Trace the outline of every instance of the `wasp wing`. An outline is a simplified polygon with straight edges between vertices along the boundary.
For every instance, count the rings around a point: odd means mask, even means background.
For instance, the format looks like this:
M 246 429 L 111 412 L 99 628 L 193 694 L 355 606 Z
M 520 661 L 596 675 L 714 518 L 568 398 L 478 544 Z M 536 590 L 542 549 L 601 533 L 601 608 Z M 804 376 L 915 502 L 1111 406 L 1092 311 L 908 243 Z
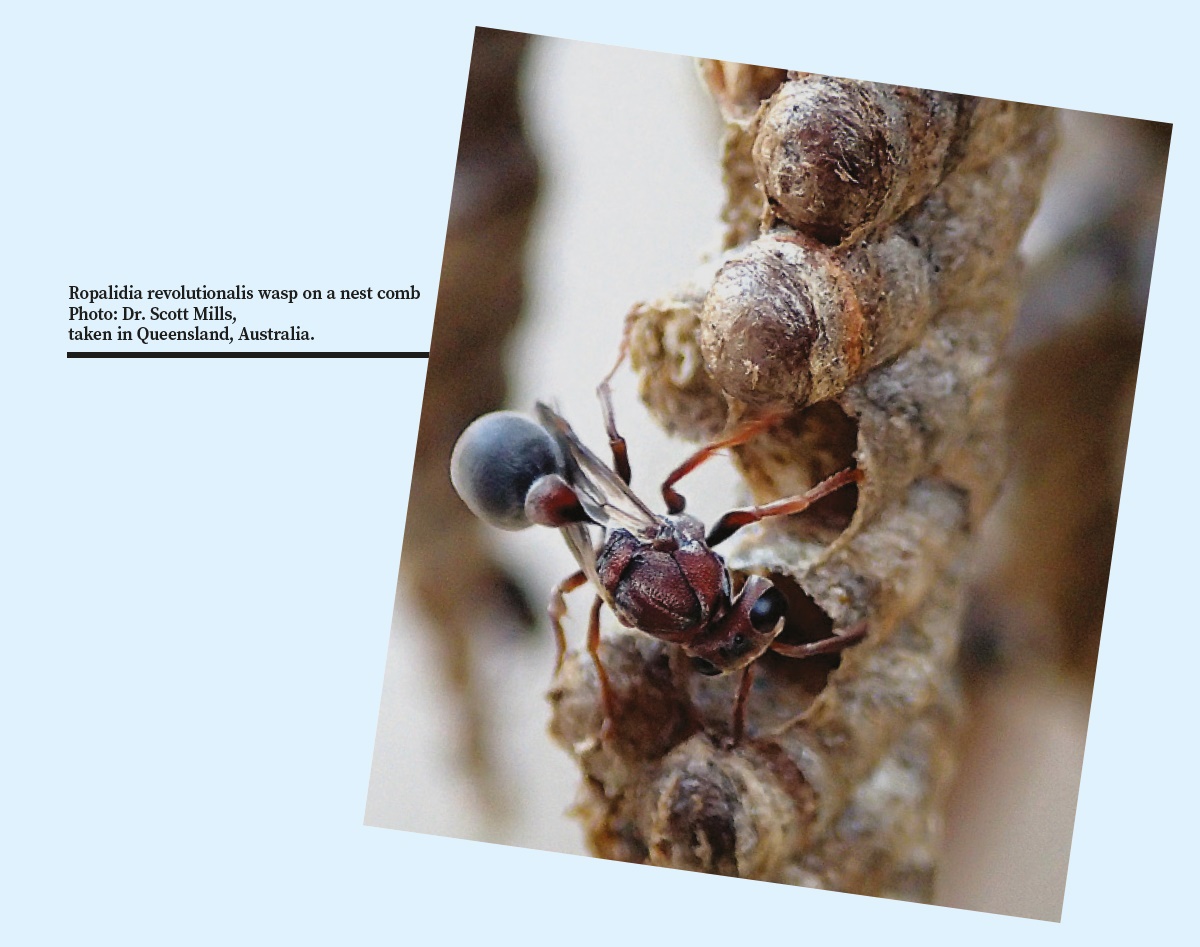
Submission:
M 554 437 L 564 457 L 567 479 L 574 488 L 584 509 L 593 520 L 601 526 L 623 528 L 640 537 L 653 538 L 660 530 L 660 520 L 609 466 L 584 445 L 567 422 L 546 404 L 538 402 L 537 407 L 539 421 Z
M 597 551 L 594 545 L 591 532 L 586 524 L 572 523 L 558 528 L 576 561 L 594 589 L 611 607 L 612 601 L 599 575 L 597 561 Z

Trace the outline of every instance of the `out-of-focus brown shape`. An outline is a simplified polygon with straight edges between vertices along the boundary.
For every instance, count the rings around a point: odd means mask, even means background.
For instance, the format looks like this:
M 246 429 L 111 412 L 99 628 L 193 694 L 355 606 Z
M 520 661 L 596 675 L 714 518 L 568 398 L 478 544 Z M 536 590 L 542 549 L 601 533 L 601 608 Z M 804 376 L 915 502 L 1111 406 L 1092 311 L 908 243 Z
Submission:
M 1080 149 L 1105 149 L 1108 157 L 1093 174 L 1124 168 L 1119 190 L 1101 189 L 1094 206 L 1070 208 L 1079 218 L 1029 275 L 1029 288 L 1016 333 L 1008 441 L 1013 465 L 1002 498 L 984 536 L 987 554 L 978 571 L 967 658 L 979 665 L 990 655 L 998 667 L 1026 661 L 1063 670 L 1090 688 L 1096 665 L 1112 552 L 1171 127 L 1125 119 L 1093 117 L 1079 128 Z
M 537 162 L 524 132 L 518 99 L 518 78 L 527 35 L 478 27 L 473 48 L 415 460 L 400 575 L 427 614 L 436 637 L 441 666 L 464 713 L 462 757 L 484 802 L 494 805 L 486 735 L 487 709 L 478 690 L 472 664 L 473 638 L 489 625 L 528 626 L 533 617 L 517 584 L 491 557 L 481 525 L 453 492 L 449 477 L 450 458 L 456 438 L 473 418 L 502 406 L 508 387 L 499 353 L 521 314 L 524 294 L 523 253 L 537 190 Z
M 1016 634 L 1026 654 L 1009 654 L 1016 659 L 1050 660 L 1059 667 L 1090 682 L 1094 675 L 1114 540 L 1127 437 L 1141 344 L 1140 326 L 1132 320 L 1108 312 L 1072 325 L 1021 357 L 1014 372 L 1011 444 L 1015 460 L 1011 484 L 1013 495 L 1004 508 L 1004 529 L 1011 544 L 1010 553 L 987 579 L 986 594 L 1025 626 Z
M 1099 645 L 1170 132 L 1168 125 L 1068 112 L 1064 141 L 1039 224 L 1041 252 L 1028 274 L 1028 288 L 1013 340 L 1008 442 L 1011 467 L 1001 495 L 980 536 L 963 651 L 970 716 L 958 780 L 948 808 L 947 867 L 938 896 L 942 904 L 1056 920 L 1061 914 L 1092 685 Z
M 668 429 L 708 438 L 760 407 L 789 413 L 787 420 L 735 452 L 755 503 L 802 491 L 823 476 L 856 462 L 866 480 L 814 513 L 745 528 L 725 554 L 736 571 L 770 576 L 790 602 L 783 641 L 797 644 L 867 620 L 869 637 L 836 659 L 763 658 L 749 702 L 746 740 L 729 745 L 734 679 L 690 676 L 671 648 L 613 628 L 600 651 L 614 686 L 615 734 L 601 739 L 596 677 L 585 657 L 569 656 L 553 688 L 554 734 L 576 757 L 585 775 L 577 811 L 600 855 L 660 865 L 917 900 L 931 899 L 943 808 L 953 767 L 960 710 L 956 666 L 969 541 L 995 496 L 1003 471 L 1003 348 L 1018 309 L 1018 242 L 1035 208 L 1055 135 L 1051 110 L 992 100 L 924 98 L 920 91 L 861 83 L 857 97 L 896 117 L 885 132 L 894 143 L 911 137 L 915 151 L 899 177 L 844 171 L 871 193 L 841 202 L 848 216 L 807 233 L 770 213 L 760 171 L 753 186 L 745 178 L 746 161 L 765 134 L 795 164 L 826 168 L 827 134 L 778 143 L 788 123 L 762 124 L 767 108 L 751 109 L 746 94 L 778 102 L 795 91 L 848 88 L 841 79 L 707 65 L 704 69 L 731 126 L 726 152 L 731 250 L 701 282 L 662 300 L 634 307 L 629 322 L 631 356 L 649 409 Z M 837 128 L 852 118 L 837 111 L 844 95 L 813 97 L 830 110 L 807 115 L 803 128 Z M 916 103 L 940 112 L 936 128 L 909 123 Z M 885 149 L 868 149 L 867 160 L 883 161 Z M 807 219 L 792 208 L 788 218 L 800 228 Z M 831 234 L 855 236 L 833 245 Z

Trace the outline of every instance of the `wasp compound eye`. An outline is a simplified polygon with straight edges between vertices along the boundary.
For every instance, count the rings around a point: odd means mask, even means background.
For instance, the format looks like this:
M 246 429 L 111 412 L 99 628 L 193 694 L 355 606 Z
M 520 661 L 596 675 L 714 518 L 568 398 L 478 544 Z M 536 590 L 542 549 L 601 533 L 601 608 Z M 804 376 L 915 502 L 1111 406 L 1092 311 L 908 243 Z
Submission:
M 765 632 L 772 630 L 781 618 L 786 616 L 787 606 L 785 597 L 776 588 L 772 587 L 765 590 L 750 609 L 749 618 L 751 625 L 756 631 Z
M 494 526 L 508 530 L 520 530 L 532 525 L 525 512 L 525 502 L 531 486 L 542 477 L 562 470 L 564 462 L 557 444 L 551 434 L 530 418 L 514 412 L 503 411 L 486 414 L 472 422 L 458 439 L 451 458 L 451 480 L 458 494 L 475 515 Z
M 720 669 L 711 662 L 705 659 L 697 657 L 691 657 L 691 665 L 694 670 L 705 676 L 716 676 L 721 673 Z

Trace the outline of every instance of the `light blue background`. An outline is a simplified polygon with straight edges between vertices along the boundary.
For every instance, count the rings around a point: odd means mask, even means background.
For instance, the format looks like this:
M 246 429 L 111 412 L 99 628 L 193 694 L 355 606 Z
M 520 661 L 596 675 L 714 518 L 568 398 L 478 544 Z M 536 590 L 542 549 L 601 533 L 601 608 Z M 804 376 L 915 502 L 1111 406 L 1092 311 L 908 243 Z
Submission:
M 1196 835 L 1193 768 L 1197 689 L 1195 438 L 1197 333 L 1192 226 L 1200 215 L 1191 174 L 1200 164 L 1190 75 L 1196 31 L 1161 3 L 1067 15 L 1037 3 L 905 8 L 892 4 L 680 5 L 610 2 L 596 15 L 526 4 L 427 7 L 422 28 L 392 4 L 48 4 L 4 18 L 4 517 L 2 701 L 3 837 L 0 843 L 0 939 L 17 944 L 499 942 L 809 942 L 1093 944 L 1135 935 L 1154 943 L 1193 929 Z M 424 368 L 424 361 L 66 361 L 65 286 L 128 282 L 350 286 L 387 279 L 436 286 L 473 24 L 525 31 L 926 86 L 1176 122 L 1075 842 L 1061 926 L 362 828 L 362 817 Z M 345 347 L 427 348 L 434 293 L 386 324 L 356 314 Z

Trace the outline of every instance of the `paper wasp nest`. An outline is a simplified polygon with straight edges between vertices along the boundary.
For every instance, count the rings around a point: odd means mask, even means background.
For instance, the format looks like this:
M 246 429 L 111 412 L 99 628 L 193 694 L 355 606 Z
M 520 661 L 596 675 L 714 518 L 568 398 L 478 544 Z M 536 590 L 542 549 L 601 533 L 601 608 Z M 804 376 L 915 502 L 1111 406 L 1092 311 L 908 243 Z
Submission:
M 995 494 L 1004 469 L 1002 348 L 1019 303 L 1017 246 L 1036 206 L 1054 137 L 1054 112 L 1040 107 L 708 61 L 700 68 L 726 119 L 727 250 L 700 284 L 630 312 L 631 352 L 643 399 L 666 430 L 699 440 L 716 437 L 748 412 L 785 410 L 786 420 L 736 451 L 736 461 L 756 504 L 802 492 L 821 479 L 856 462 L 866 481 L 816 512 L 747 527 L 722 551 L 736 572 L 769 575 L 790 600 L 784 641 L 816 640 L 866 619 L 869 636 L 841 656 L 794 660 L 771 654 L 760 660 L 742 743 L 728 745 L 735 679 L 687 676 L 670 646 L 609 623 L 601 653 L 616 692 L 615 736 L 601 742 L 596 677 L 586 655 L 569 654 L 551 693 L 554 734 L 577 758 L 585 776 L 577 808 L 593 851 L 604 857 L 877 895 L 927 901 L 932 895 L 942 804 L 952 772 L 960 708 L 955 669 L 969 540 Z

